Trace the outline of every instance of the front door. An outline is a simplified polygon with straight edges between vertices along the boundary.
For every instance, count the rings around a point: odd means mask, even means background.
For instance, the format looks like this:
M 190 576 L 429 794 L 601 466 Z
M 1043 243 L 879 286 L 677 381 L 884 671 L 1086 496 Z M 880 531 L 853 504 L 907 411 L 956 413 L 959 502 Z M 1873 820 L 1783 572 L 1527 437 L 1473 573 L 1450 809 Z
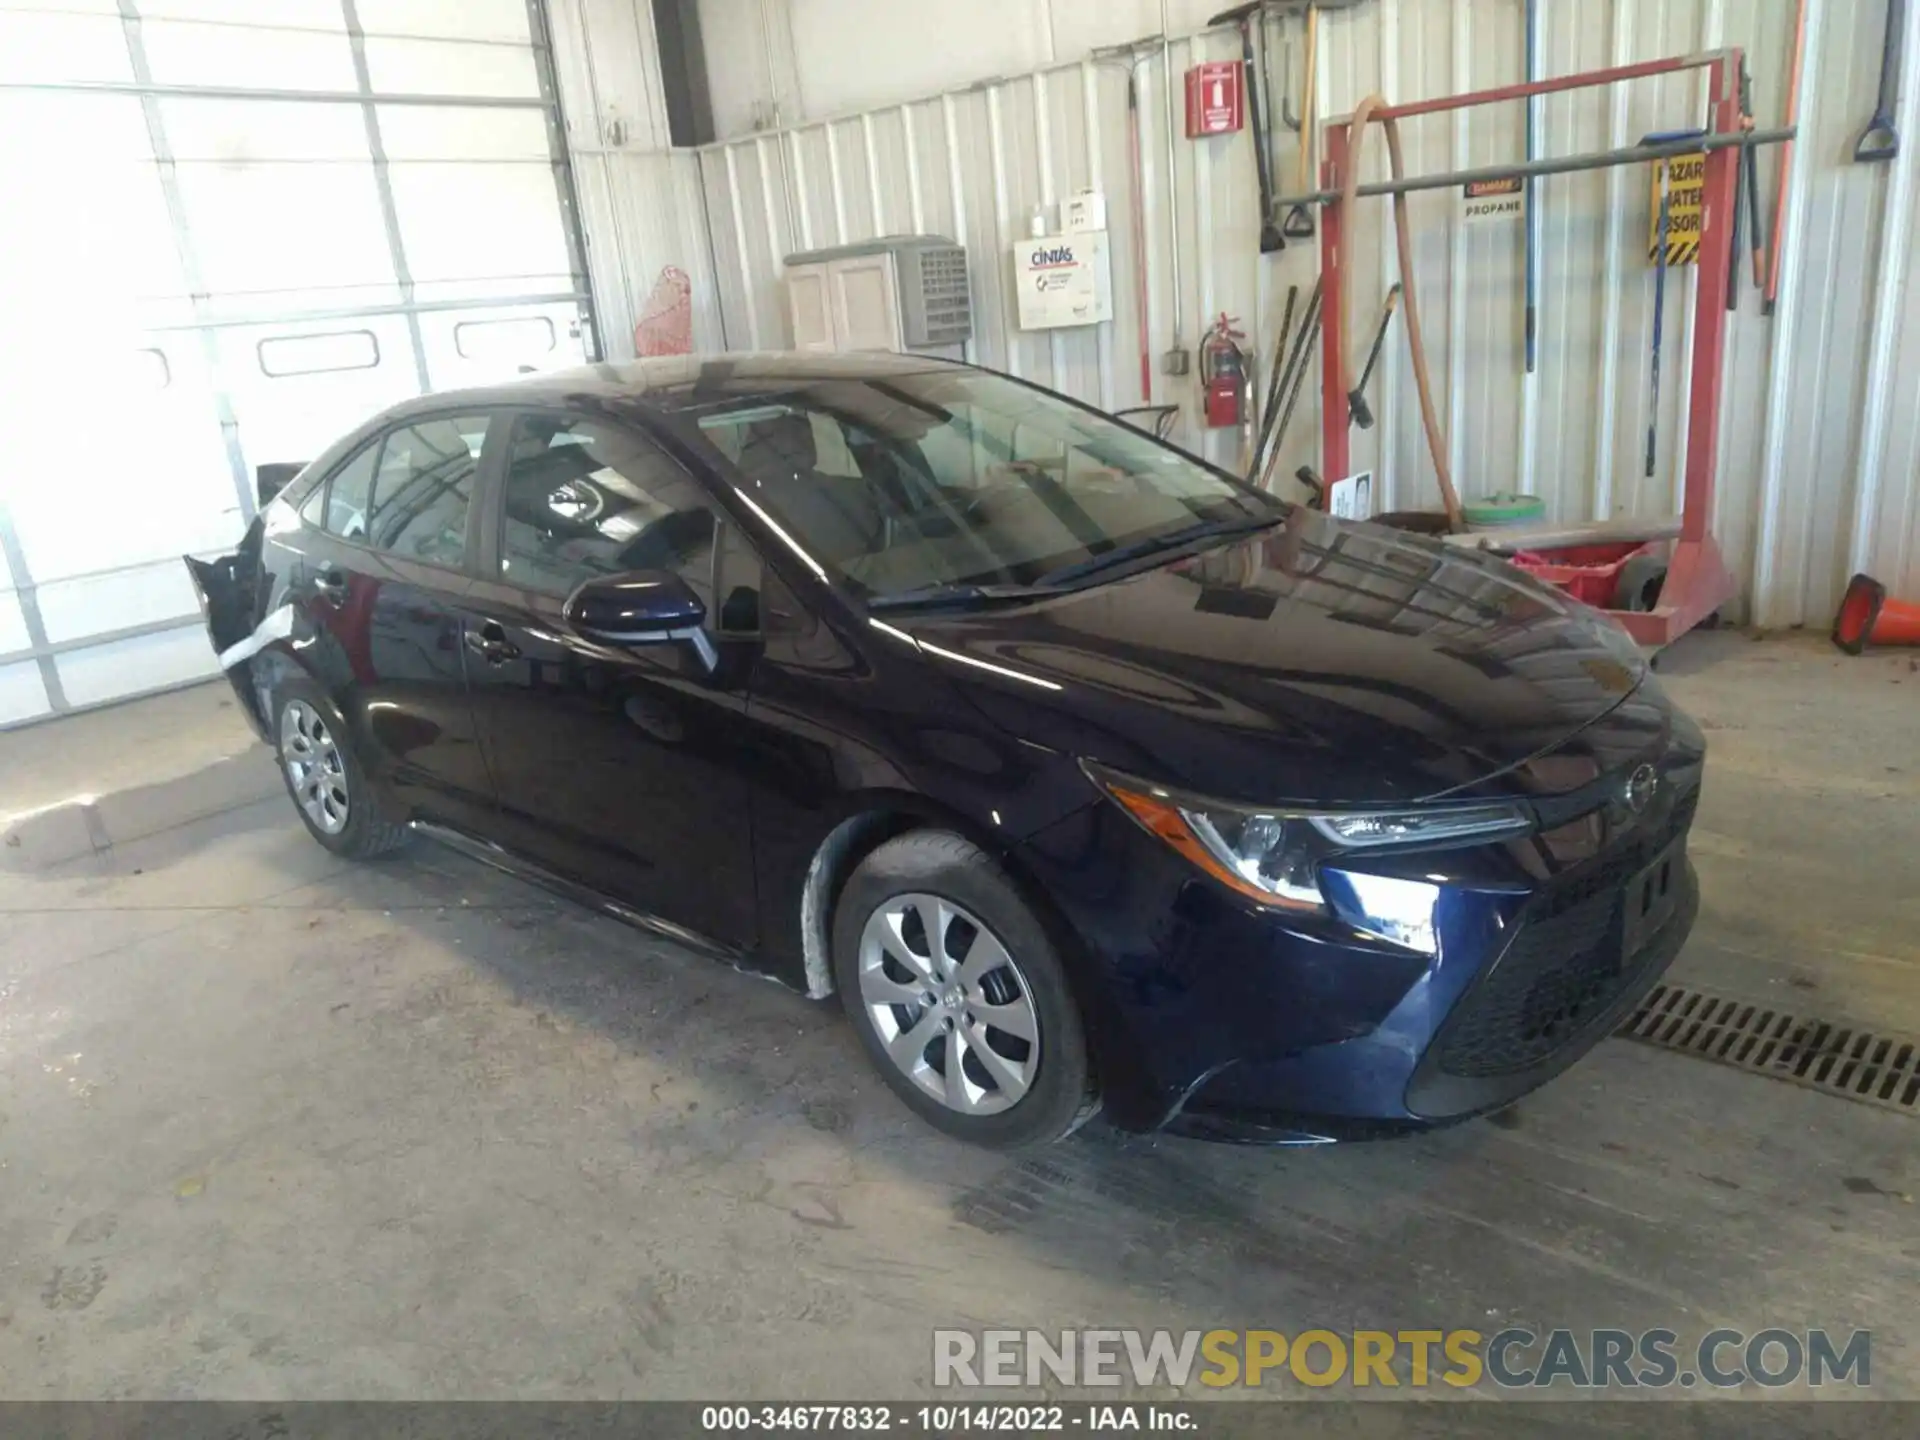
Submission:
M 515 419 L 494 508 L 496 571 L 476 581 L 467 668 L 482 743 L 496 782 L 501 843 L 565 877 L 712 939 L 746 948 L 757 940 L 749 810 L 755 750 L 746 713 L 747 676 L 757 652 L 759 559 L 698 483 L 642 435 L 608 423 L 526 411 Z M 682 575 L 708 607 L 709 656 L 686 641 L 624 647 L 595 642 L 571 630 L 562 615 L 565 596 L 588 578 L 651 569 Z

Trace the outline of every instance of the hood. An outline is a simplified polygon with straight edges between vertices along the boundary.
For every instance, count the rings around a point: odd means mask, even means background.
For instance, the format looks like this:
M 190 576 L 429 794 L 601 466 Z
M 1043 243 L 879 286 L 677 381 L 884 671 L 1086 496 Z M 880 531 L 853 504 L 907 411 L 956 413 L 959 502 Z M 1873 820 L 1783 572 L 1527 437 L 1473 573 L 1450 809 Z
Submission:
M 892 617 L 997 725 L 1030 742 L 1204 794 L 1259 803 L 1352 804 L 1421 799 L 1478 785 L 1551 748 L 1620 705 L 1646 673 L 1605 621 L 1502 561 L 1433 540 L 1296 510 L 1282 526 L 1183 561 L 1018 609 Z

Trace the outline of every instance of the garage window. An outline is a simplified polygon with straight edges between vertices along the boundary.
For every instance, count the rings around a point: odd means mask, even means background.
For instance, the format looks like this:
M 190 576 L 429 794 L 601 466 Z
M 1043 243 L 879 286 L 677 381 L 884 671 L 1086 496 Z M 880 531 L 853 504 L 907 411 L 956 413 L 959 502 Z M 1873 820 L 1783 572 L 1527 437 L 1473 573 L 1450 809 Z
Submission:
M 300 375 L 375 368 L 381 363 L 378 341 L 372 332 L 364 329 L 343 332 L 263 339 L 258 343 L 256 351 L 261 371 L 270 378 L 287 378 Z
M 455 351 L 464 359 L 487 361 L 510 361 L 552 352 L 556 346 L 556 334 L 551 320 L 543 315 L 519 318 L 464 321 L 454 324 Z

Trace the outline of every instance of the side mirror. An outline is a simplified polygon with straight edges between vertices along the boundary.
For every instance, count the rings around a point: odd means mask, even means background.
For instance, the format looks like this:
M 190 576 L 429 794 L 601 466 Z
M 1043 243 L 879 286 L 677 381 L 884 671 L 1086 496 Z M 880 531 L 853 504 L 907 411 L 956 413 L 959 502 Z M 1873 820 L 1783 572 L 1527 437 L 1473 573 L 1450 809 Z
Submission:
M 567 622 L 585 636 L 613 644 L 640 645 L 685 640 L 691 642 L 711 669 L 719 659 L 704 629 L 706 608 L 681 577 L 669 571 L 645 570 L 590 580 L 580 585 L 566 601 L 563 613 Z
M 307 462 L 293 463 L 267 463 L 256 466 L 256 490 L 259 507 L 263 509 L 274 500 L 283 489 L 307 467 Z

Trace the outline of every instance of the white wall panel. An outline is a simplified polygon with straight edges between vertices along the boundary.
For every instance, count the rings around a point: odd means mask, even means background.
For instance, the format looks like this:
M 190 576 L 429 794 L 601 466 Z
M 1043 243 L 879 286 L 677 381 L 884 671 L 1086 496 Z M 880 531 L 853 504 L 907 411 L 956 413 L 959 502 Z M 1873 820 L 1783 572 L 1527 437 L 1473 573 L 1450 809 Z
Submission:
M 218 662 L 200 625 L 189 626 L 65 653 L 55 661 L 69 705 L 78 706 L 99 704 L 124 696 L 180 685 L 220 674 Z
M 150 390 L 113 374 L 113 361 L 130 362 L 131 351 L 95 356 L 98 391 L 69 392 L 65 398 L 50 387 L 35 395 L 33 407 L 9 426 L 9 451 L 0 487 L 34 579 L 43 586 L 64 578 L 229 542 L 236 531 L 236 498 L 208 405 L 195 405 L 188 374 L 179 374 L 180 389 Z M 153 617 L 135 609 L 105 628 L 121 628 Z M 97 394 L 113 394 L 112 410 L 102 410 Z
M 499 164 L 396 162 L 390 168 L 392 191 L 403 240 L 414 277 L 420 281 L 492 276 L 565 276 L 568 266 L 565 235 L 558 212 L 552 203 L 553 177 L 549 163 Z
M 202 276 L 210 291 L 229 295 L 266 291 L 317 292 L 393 282 L 393 268 L 383 228 L 375 174 L 371 163 L 263 163 L 217 164 L 181 161 L 176 168 L 179 190 L 193 235 Z M 325 225 L 301 225 L 291 219 L 304 214 L 326 215 Z
M 142 15 L 159 18 L 214 21 L 235 25 L 272 24 L 285 27 L 339 31 L 343 25 L 341 10 L 335 0 L 274 0 L 270 8 L 257 0 L 141 0 L 140 11 Z M 85 0 L 90 6 L 112 12 L 117 9 L 118 0 Z M 36 4 L 38 0 L 20 0 L 24 4 Z
M 186 568 L 176 557 L 171 557 L 134 569 L 41 584 L 37 590 L 37 600 L 49 640 L 55 644 L 136 624 L 197 615 L 197 601 Z
M 253 463 L 304 462 L 315 457 L 338 436 L 384 408 L 419 392 L 405 319 L 394 315 L 373 315 L 349 319 L 224 328 L 216 332 L 219 362 Z M 373 337 L 378 362 L 370 366 L 270 375 L 262 368 L 260 345 L 306 335 L 363 335 Z M 293 370 L 295 366 L 275 364 L 274 369 Z
M 133 77 L 119 19 L 110 12 L 103 15 L 53 14 L 0 8 L 0 81 L 43 82 L 52 81 L 125 82 Z
M 702 152 L 704 200 L 718 272 L 713 290 L 733 345 L 788 343 L 780 254 L 906 228 L 917 166 L 924 228 L 964 240 L 974 267 L 975 359 L 1120 407 L 1141 401 L 1124 68 L 1094 65 L 1093 136 L 1079 62 L 1090 49 L 1159 31 L 1159 0 L 1092 5 L 1001 0 L 947 16 L 934 44 L 921 9 L 869 0 L 708 0 L 702 5 L 719 126 L 736 132 L 769 111 L 770 89 L 792 129 L 743 137 Z M 1851 569 L 1868 565 L 1899 593 L 1920 593 L 1920 290 L 1915 289 L 1916 147 L 1891 166 L 1855 166 L 1848 157 L 1876 90 L 1886 8 L 1882 0 L 1813 0 L 1796 190 L 1780 313 L 1764 317 L 1746 265 L 1729 336 L 1715 528 L 1760 623 L 1824 625 Z M 1429 355 L 1456 479 L 1467 495 L 1527 486 L 1564 519 L 1667 514 L 1677 506 L 1686 441 L 1695 273 L 1668 275 L 1662 391 L 1652 412 L 1647 381 L 1655 279 L 1644 255 L 1651 209 L 1645 168 L 1540 180 L 1539 365 L 1530 378 L 1524 367 L 1523 227 L 1463 226 L 1453 191 L 1411 196 L 1416 273 Z M 1305 294 L 1319 272 L 1318 244 L 1259 257 L 1250 136 L 1175 143 L 1175 175 L 1165 176 L 1164 74 L 1157 46 L 1141 65 L 1153 399 L 1183 404 L 1183 441 L 1230 462 L 1237 439 L 1196 430 L 1197 381 L 1160 376 L 1175 300 L 1167 230 L 1177 221 L 1183 342 L 1190 351 L 1219 311 L 1239 317 L 1265 376 L 1289 285 Z M 1345 115 L 1374 88 L 1402 102 L 1523 79 L 1522 6 L 1493 0 L 1376 0 L 1320 19 L 1319 116 Z M 1749 52 L 1761 126 L 1780 123 L 1794 10 L 1788 0 L 1543 0 L 1541 67 L 1554 75 L 1739 44 Z M 1026 235 L 1029 210 L 1086 181 L 1097 153 L 1110 210 L 1116 318 L 1095 330 L 1023 335 L 1011 323 L 1007 244 Z M 1706 82 L 1697 73 L 1551 97 L 1540 104 L 1541 153 L 1567 155 L 1632 144 L 1649 132 L 1701 124 Z M 1378 467 L 1393 507 L 1438 504 L 1401 320 L 1397 319 L 1373 393 L 1381 428 L 1354 434 L 1354 463 Z M 1511 104 L 1403 125 L 1408 167 L 1425 171 L 1516 161 L 1524 155 L 1524 109 Z M 1387 201 L 1365 201 L 1353 235 L 1355 348 L 1370 334 L 1386 287 L 1399 277 Z M 1282 457 L 1281 475 L 1319 459 L 1317 359 Z M 1219 29 L 1175 41 L 1173 83 L 1191 62 L 1239 57 L 1238 33 Z M 1780 153 L 1761 151 L 1763 226 L 1770 232 Z M 1215 6 L 1173 0 L 1171 26 L 1192 31 Z M 1294 189 L 1293 136 L 1283 136 L 1279 188 Z M 1385 174 L 1384 144 L 1369 142 L 1366 176 Z M 1658 417 L 1654 473 L 1644 466 L 1649 416 Z M 1908 80 L 1905 109 L 1920 124 L 1920 87 Z M 1908 56 L 1920 54 L 1920 11 L 1912 12 Z M 1043 66 L 1044 125 L 1030 72 Z
M 26 649 L 30 643 L 28 633 L 17 596 L 12 590 L 0 590 L 0 654 L 7 654 Z
M 142 35 L 154 81 L 158 83 L 305 90 L 352 91 L 356 83 L 348 40 L 336 17 L 331 34 L 321 30 L 282 29 L 221 23 L 198 23 L 156 19 L 143 21 Z
M 538 94 L 538 82 L 531 51 L 524 47 L 405 38 L 389 38 L 370 34 L 365 43 L 373 89 L 378 93 L 530 97 Z
M 0 725 L 14 724 L 44 716 L 49 712 L 50 704 L 38 667 L 31 661 L 0 666 Z
M 386 153 L 390 161 L 442 159 L 495 161 L 515 158 L 546 163 L 550 160 L 543 116 L 533 111 L 476 107 L 401 105 L 375 106 Z
M 523 45 L 529 40 L 526 0 L 358 0 L 358 11 L 363 29 L 370 35 L 409 35 L 507 42 Z M 241 0 L 241 3 L 257 4 L 257 0 Z
M 539 307 L 488 307 L 430 312 L 420 317 L 430 377 L 435 390 L 500 383 L 516 380 L 524 367 L 544 370 L 585 363 L 577 309 L 569 303 Z
M 244 164 L 280 161 L 342 160 L 367 162 L 370 158 L 366 130 L 357 109 L 335 103 L 181 98 L 158 101 L 173 155 L 176 160 Z
M 16 92 L 0 94 L 0 136 L 59 135 L 59 146 L 12 144 L 0 156 L 0 182 L 7 198 L 0 205 L 0 315 L 8 320 L 10 333 L 48 333 L 28 328 L 38 322 L 73 323 L 80 314 L 114 317 L 122 325 L 136 298 L 185 295 L 186 288 L 138 100 L 123 96 Z M 0 378 L 9 374 L 0 360 Z
M 345 429 L 427 385 L 489 379 L 582 360 L 590 343 L 563 165 L 556 165 L 551 99 L 526 0 L 0 0 L 0 333 L 34 341 L 0 349 L 0 393 L 9 441 L 0 479 L 9 560 L 0 569 L 0 657 L 28 654 L 28 673 L 7 672 L 0 723 L 168 685 L 212 669 L 177 555 L 229 549 L 251 513 L 255 465 L 309 459 Z M 175 634 L 104 642 L 101 637 L 179 617 Z M 374 94 L 400 94 L 416 103 L 374 104 Z

